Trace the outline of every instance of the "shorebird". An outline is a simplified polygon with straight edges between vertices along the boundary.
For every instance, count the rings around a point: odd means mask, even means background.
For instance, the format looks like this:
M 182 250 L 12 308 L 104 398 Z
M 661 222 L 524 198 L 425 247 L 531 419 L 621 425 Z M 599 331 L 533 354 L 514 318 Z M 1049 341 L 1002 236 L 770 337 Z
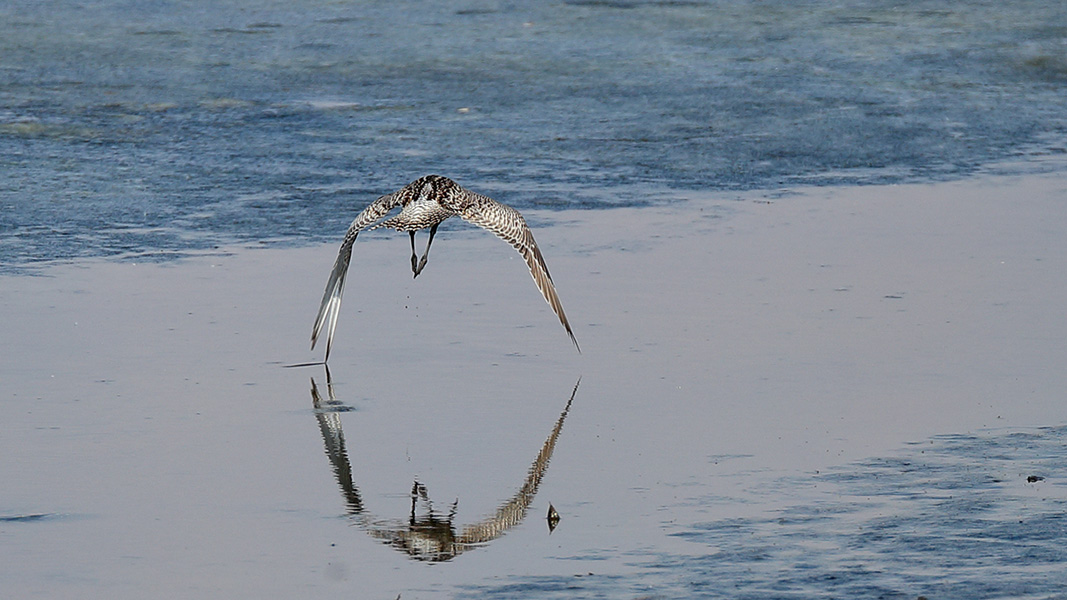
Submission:
M 312 350 L 325 326 L 327 333 L 324 363 L 329 357 L 353 245 L 360 231 L 388 228 L 409 233 L 412 253 L 411 262 L 413 277 L 417 277 L 426 266 L 429 250 L 440 223 L 455 215 L 493 233 L 513 246 L 524 259 L 538 288 L 559 319 L 576 348 L 580 349 L 566 317 L 544 260 L 531 232 L 521 214 L 517 210 L 483 195 L 465 189 L 447 177 L 427 174 L 397 191 L 380 197 L 364 209 L 352 222 L 343 240 L 326 286 L 311 337 Z M 415 246 L 415 232 L 429 227 L 429 237 L 421 259 L 417 257 Z M 398 207 L 402 208 L 398 214 L 383 221 L 387 214 Z

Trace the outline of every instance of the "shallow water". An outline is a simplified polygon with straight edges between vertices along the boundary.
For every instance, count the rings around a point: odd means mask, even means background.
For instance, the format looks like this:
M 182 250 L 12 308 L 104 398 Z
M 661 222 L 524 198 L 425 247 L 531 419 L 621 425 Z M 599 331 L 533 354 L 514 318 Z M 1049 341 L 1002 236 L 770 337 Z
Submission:
M 593 573 L 517 578 L 506 583 L 463 586 L 457 597 L 484 598 L 530 597 L 553 598 L 638 597 L 663 598 L 914 598 L 918 596 L 962 598 L 1064 598 L 1067 527 L 1067 488 L 1062 480 L 1051 483 L 1042 474 L 1061 473 L 1067 445 L 1067 428 L 1057 427 L 1028 430 L 995 430 L 965 435 L 945 435 L 914 443 L 889 457 L 858 461 L 824 471 L 766 481 L 767 510 L 757 516 L 721 519 L 663 527 L 673 536 L 690 543 L 690 548 L 628 556 L 633 573 L 623 576 Z M 748 501 L 760 508 L 762 501 L 727 497 L 712 493 L 687 499 L 694 505 L 713 506 Z M 743 463 L 752 457 L 736 456 L 722 459 Z
M 266 249 L 234 246 L 185 260 L 160 263 L 96 260 L 51 267 L 43 277 L 5 276 L 0 281 L 0 409 L 4 427 L 0 442 L 0 592 L 9 597 L 323 597 L 419 598 L 960 597 L 1063 597 L 1065 371 L 1061 367 L 1067 321 L 1057 318 L 1067 294 L 1063 168 L 1044 175 L 988 176 L 954 183 L 795 190 L 792 196 L 705 197 L 666 206 L 595 211 L 529 212 L 558 222 L 536 232 L 583 350 L 579 356 L 510 247 L 476 230 L 441 233 L 426 271 L 412 281 L 404 236 L 360 236 L 331 363 L 331 387 L 322 367 L 283 368 L 321 356 L 307 351 L 308 334 L 335 245 Z M 550 504 L 562 517 L 551 534 L 546 520 Z
M 1067 292 L 1064 3 L 696 2 L 427 3 L 260 2 L 5 2 L 0 15 L 0 598 L 231 598 L 832 598 L 1064 598 L 1064 543 Z M 322 366 L 285 368 L 317 359 L 306 340 L 340 234 L 365 201 L 433 170 L 522 208 L 533 227 L 584 353 L 577 354 L 512 250 L 479 230 L 443 227 L 425 273 L 411 280 L 406 239 L 382 232 L 359 237 L 328 377 Z
M 364 202 L 429 172 L 439 172 L 523 208 L 607 207 L 665 202 L 684 190 L 768 189 L 803 184 L 872 183 L 959 177 L 1003 159 L 1064 153 L 1067 128 L 1066 6 L 1059 1 L 926 3 L 842 2 L 502 2 L 498 1 L 357 3 L 311 0 L 300 2 L 76 2 L 17 0 L 0 5 L 0 264 L 8 270 L 38 261 L 102 255 L 135 255 L 140 260 L 246 240 L 304 242 L 334 239 Z

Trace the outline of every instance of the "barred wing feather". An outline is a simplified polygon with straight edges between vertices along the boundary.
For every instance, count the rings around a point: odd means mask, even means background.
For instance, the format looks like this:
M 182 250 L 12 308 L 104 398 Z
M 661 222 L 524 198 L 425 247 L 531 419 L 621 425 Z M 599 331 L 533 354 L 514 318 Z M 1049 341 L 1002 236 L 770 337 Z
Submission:
M 352 249 L 359 232 L 380 220 L 394 208 L 400 204 L 400 195 L 393 193 L 379 198 L 362 211 L 352 222 L 341 245 L 323 295 L 319 310 L 311 336 L 311 348 L 314 349 L 322 329 L 326 327 L 326 349 L 324 361 L 328 360 L 337 323 L 346 276 L 350 261 Z
M 472 194 L 476 198 L 465 206 L 460 208 L 459 214 L 465 220 L 491 232 L 514 247 L 524 259 L 530 270 L 532 278 L 545 299 L 557 316 L 580 353 L 580 348 L 572 331 L 544 260 L 531 231 L 520 213 L 515 209 L 484 196 Z

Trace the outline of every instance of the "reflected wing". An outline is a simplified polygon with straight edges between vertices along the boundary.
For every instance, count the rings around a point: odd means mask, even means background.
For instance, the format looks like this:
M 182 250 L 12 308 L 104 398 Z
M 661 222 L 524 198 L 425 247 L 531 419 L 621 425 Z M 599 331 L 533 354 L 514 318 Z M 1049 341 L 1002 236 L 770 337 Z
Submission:
M 354 220 L 350 226 L 341 245 L 323 295 L 319 310 L 311 336 L 311 348 L 314 348 L 324 326 L 327 330 L 326 349 L 324 362 L 328 360 L 338 316 L 346 275 L 349 265 L 353 245 L 359 232 L 380 220 L 390 211 L 401 203 L 401 195 L 397 192 L 379 198 L 362 211 Z
M 323 401 L 314 379 L 311 377 L 311 392 L 315 417 L 318 422 L 326 452 L 333 467 L 335 477 L 345 497 L 350 513 L 359 516 L 363 511 L 362 500 L 358 489 L 353 483 L 351 467 L 347 454 L 340 416 L 336 409 L 338 404 L 335 397 L 331 376 L 328 367 L 326 371 L 328 402 Z
M 563 325 L 579 352 L 580 348 L 572 331 L 551 279 L 547 266 L 530 230 L 522 216 L 517 210 L 484 196 L 471 193 L 471 199 L 460 206 L 458 212 L 463 219 L 493 233 L 513 246 L 525 260 L 536 285 Z
M 523 520 L 545 474 L 557 441 L 580 384 L 580 377 L 566 405 L 549 436 L 544 443 L 538 455 L 528 471 L 527 477 L 519 491 L 499 508 L 494 515 L 477 523 L 464 527 L 457 539 L 461 544 L 481 544 L 493 540 Z

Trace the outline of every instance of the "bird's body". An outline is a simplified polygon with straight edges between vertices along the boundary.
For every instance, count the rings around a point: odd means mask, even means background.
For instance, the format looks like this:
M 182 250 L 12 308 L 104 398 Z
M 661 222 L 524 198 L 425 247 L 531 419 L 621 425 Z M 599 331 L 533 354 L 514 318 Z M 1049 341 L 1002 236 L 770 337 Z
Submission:
M 413 273 L 416 278 L 426 265 L 429 249 L 439 224 L 456 215 L 468 222 L 488 230 L 511 244 L 524 258 L 535 282 L 544 297 L 559 318 L 577 349 L 578 345 L 572 332 L 539 249 L 521 214 L 516 210 L 483 195 L 466 190 L 450 179 L 435 175 L 428 175 L 416 180 L 396 192 L 382 196 L 365 208 L 354 220 L 346 233 L 325 290 L 311 338 L 313 349 L 324 326 L 327 328 L 326 359 L 328 359 L 336 324 L 346 275 L 353 245 L 360 231 L 387 228 L 408 232 L 411 240 Z M 418 260 L 415 250 L 415 232 L 429 227 L 429 237 L 424 255 Z M 398 214 L 383 221 L 386 215 L 398 207 L 402 210 Z

